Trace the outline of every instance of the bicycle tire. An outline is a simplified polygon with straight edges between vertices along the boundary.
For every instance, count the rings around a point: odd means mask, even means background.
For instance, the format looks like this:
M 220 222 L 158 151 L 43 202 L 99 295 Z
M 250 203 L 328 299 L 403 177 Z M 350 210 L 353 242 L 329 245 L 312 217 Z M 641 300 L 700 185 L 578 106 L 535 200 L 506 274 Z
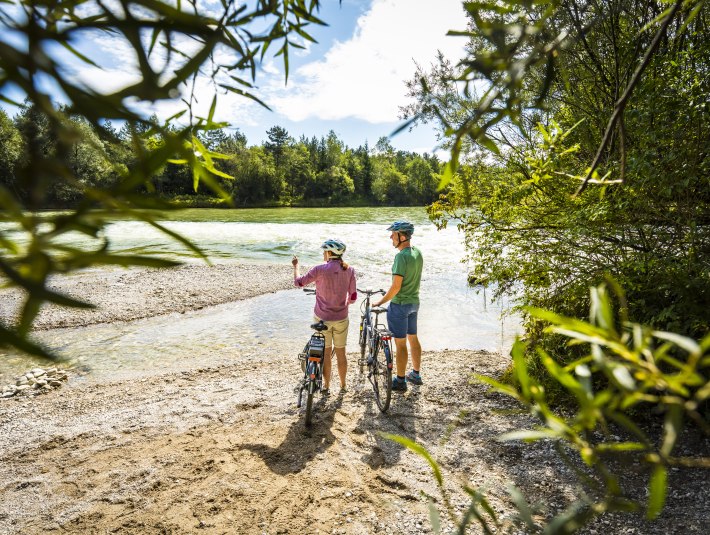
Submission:
M 392 384 L 391 351 L 389 345 L 383 340 L 379 340 L 379 351 L 376 351 L 372 367 L 373 378 L 372 382 L 376 403 L 380 411 L 384 413 L 388 410 L 391 400 Z
M 365 359 L 365 355 L 367 347 L 367 331 L 365 323 L 365 316 L 361 316 L 359 336 L 360 354 L 359 364 L 360 368 L 360 373 L 363 373 L 364 369 Z
M 312 422 L 313 410 L 313 400 L 316 388 L 316 381 L 313 379 L 308 379 L 306 390 L 307 398 L 306 402 L 305 421 L 305 426 L 310 426 Z M 313 369 L 312 364 L 309 367 L 309 371 Z

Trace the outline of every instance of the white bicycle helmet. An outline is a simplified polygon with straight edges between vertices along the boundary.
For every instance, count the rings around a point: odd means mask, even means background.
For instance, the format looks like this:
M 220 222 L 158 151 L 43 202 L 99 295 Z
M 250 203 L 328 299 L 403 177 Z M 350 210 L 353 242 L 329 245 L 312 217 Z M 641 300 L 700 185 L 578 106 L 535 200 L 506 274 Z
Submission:
M 341 257 L 345 253 L 346 249 L 346 245 L 340 241 L 335 239 L 328 239 L 321 245 L 321 249 L 331 252 L 335 256 Z

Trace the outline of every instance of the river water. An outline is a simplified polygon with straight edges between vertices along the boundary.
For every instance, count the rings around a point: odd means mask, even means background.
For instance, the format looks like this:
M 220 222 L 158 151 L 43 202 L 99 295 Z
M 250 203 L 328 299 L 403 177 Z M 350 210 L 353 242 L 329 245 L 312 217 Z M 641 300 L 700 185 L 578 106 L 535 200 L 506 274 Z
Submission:
M 333 236 L 347 243 L 346 260 L 357 269 L 359 288 L 388 288 L 391 264 L 395 253 L 386 228 L 393 220 L 408 219 L 416 225 L 414 244 L 422 250 L 425 261 L 421 290 L 419 333 L 424 350 L 459 349 L 481 349 L 507 352 L 520 330 L 519 317 L 509 314 L 509 302 L 490 302 L 484 292 L 469 288 L 466 281 L 467 269 L 461 234 L 454 228 L 437 231 L 422 208 L 380 208 L 224 210 L 196 209 L 167 213 L 162 219 L 163 224 L 187 237 L 200 246 L 213 263 L 245 262 L 262 264 L 289 263 L 293 254 L 298 255 L 303 266 L 321 262 L 320 243 Z M 291 359 L 305 342 L 314 299 L 299 290 L 293 289 L 179 315 L 170 315 L 131 322 L 40 332 L 36 337 L 76 366 L 89 371 L 92 377 L 114 377 L 228 362 L 259 352 Z M 155 229 L 134 221 L 115 221 L 105 230 L 114 251 L 135 254 L 149 254 L 190 262 L 203 262 L 194 253 Z M 0 372 L 3 376 L 29 366 L 26 357 L 6 353 L 0 356 Z M 353 305 L 350 310 L 351 329 L 347 350 L 355 351 L 359 306 Z M 85 237 L 77 235 L 67 238 L 73 246 L 91 246 Z

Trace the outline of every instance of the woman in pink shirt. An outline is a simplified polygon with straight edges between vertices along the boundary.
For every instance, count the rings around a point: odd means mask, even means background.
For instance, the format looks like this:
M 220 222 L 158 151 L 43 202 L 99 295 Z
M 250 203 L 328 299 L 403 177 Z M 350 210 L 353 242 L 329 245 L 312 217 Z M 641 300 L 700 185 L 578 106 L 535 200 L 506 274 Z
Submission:
M 334 239 L 328 239 L 322 245 L 324 263 L 311 268 L 304 276 L 299 276 L 298 259 L 295 255 L 291 261 L 294 268 L 294 284 L 298 287 L 303 287 L 314 282 L 316 288 L 315 321 L 323 320 L 329 329 L 324 332 L 326 344 L 324 366 L 324 379 L 323 393 L 328 393 L 331 371 L 331 346 L 335 347 L 341 390 L 345 390 L 347 369 L 346 350 L 347 333 L 349 324 L 348 313 L 348 306 L 357 300 L 355 273 L 353 269 L 341 259 L 346 249 L 346 244 Z

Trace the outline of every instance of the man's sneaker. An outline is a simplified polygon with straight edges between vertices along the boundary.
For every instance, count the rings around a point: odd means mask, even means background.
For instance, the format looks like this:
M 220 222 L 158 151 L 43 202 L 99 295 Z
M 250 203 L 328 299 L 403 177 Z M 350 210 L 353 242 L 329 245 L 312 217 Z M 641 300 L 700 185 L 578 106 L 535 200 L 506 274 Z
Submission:
M 395 377 L 394 377 L 392 381 L 392 390 L 395 391 L 403 391 L 401 392 L 407 391 L 407 385 L 406 380 L 400 380 L 399 378 Z
M 413 384 L 417 385 L 421 385 L 424 383 L 423 382 L 419 373 L 417 373 L 412 370 L 408 373 L 406 377 L 407 381 L 412 383 Z

